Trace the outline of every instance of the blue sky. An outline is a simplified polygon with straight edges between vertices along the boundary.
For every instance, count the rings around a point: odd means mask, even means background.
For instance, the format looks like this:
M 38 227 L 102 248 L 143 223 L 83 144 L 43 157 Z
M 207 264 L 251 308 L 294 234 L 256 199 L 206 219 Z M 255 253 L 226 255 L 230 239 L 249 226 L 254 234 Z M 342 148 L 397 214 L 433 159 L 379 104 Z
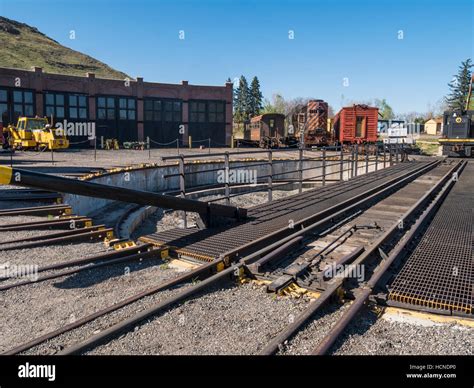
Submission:
M 259 76 L 265 98 L 280 92 L 285 98 L 312 97 L 325 99 L 336 109 L 348 101 L 386 98 L 396 112 L 423 111 L 447 94 L 447 85 L 462 60 L 473 56 L 473 0 L 467 0 L 338 0 L 249 1 L 245 0 L 114 0 L 78 0 L 70 1 L 48 0 L 0 0 L 0 15 L 30 24 L 62 44 L 90 55 L 132 76 L 142 76 L 149 81 L 176 83 L 186 79 L 193 84 L 222 85 L 228 77 L 234 78 L 244 74 L 248 77 Z M 75 30 L 76 40 L 69 39 L 70 30 Z M 179 30 L 185 31 L 185 40 L 179 40 Z M 289 30 L 294 31 L 294 40 L 289 39 Z M 342 85 L 346 77 L 349 82 L 348 86 Z M 399 30 L 403 31 L 403 39 L 399 39 Z

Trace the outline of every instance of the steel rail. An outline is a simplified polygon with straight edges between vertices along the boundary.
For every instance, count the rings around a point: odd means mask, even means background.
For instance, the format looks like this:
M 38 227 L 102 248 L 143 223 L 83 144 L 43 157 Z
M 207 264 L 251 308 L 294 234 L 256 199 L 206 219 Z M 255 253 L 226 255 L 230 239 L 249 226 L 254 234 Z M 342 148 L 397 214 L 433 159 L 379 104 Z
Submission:
M 26 285 L 35 283 L 39 283 L 44 281 L 58 278 L 73 274 L 82 272 L 88 270 L 93 270 L 100 268 L 137 260 L 155 258 L 161 254 L 162 249 L 154 249 L 126 256 L 122 257 L 110 258 L 104 261 L 87 265 L 88 263 L 84 266 L 67 270 L 52 274 L 48 274 L 39 278 L 35 280 L 26 280 L 19 282 L 0 286 L 0 291 L 4 291 Z
M 335 217 L 360 206 L 370 200 L 379 196 L 380 192 L 384 193 L 403 185 L 413 179 L 431 169 L 440 163 L 440 161 L 433 161 L 403 175 L 392 179 L 362 193 L 354 197 L 332 206 L 314 215 L 309 216 L 294 223 L 294 229 L 301 227 L 300 233 L 306 233 L 307 227 L 303 226 L 309 222 L 313 223 L 315 220 L 323 218 L 326 220 L 330 220 Z M 239 254 L 240 251 L 243 251 L 259 244 L 267 242 L 272 238 L 278 239 L 281 243 L 289 241 L 291 236 L 295 237 L 300 234 L 291 234 L 287 237 L 285 237 L 291 229 L 284 227 L 236 248 L 223 253 L 223 257 L 233 257 Z
M 99 317 L 119 309 L 138 300 L 155 293 L 178 285 L 191 279 L 195 279 L 207 273 L 211 273 L 217 269 L 221 264 L 223 267 L 227 260 L 223 256 L 211 262 L 169 281 L 164 282 L 141 293 L 122 300 L 119 302 L 102 310 L 87 316 L 64 327 L 53 331 L 10 350 L 3 354 L 16 354 L 29 349 L 43 342 L 56 337 L 66 332 L 74 329 L 94 320 Z M 274 243 L 250 256 L 249 259 L 252 259 L 267 251 L 279 247 L 280 243 Z M 329 221 L 331 217 L 327 217 L 324 221 Z
M 293 323 L 286 328 L 264 347 L 259 354 L 266 355 L 275 354 L 283 343 L 290 338 L 327 302 L 331 299 L 336 292 L 343 284 L 345 279 L 338 278 L 334 278 L 327 283 L 327 287 L 323 293 L 317 299 L 310 303 L 310 306 L 297 317 Z M 383 244 L 390 239 L 399 228 L 399 224 L 394 224 L 381 236 L 372 244 L 366 247 L 365 251 L 350 265 L 353 266 L 362 264 Z M 451 169 L 403 215 L 403 219 L 407 218 L 414 214 L 419 208 L 424 203 L 446 182 L 459 165 L 458 164 Z
M 339 195 L 345 192 L 350 192 L 350 190 L 356 190 L 364 186 L 362 179 L 353 180 L 353 184 L 348 184 L 344 183 L 339 185 L 332 185 L 318 190 L 317 193 L 314 191 L 309 191 L 294 197 L 290 196 L 285 199 L 280 201 L 280 207 L 283 202 L 296 211 L 295 205 L 299 209 L 306 206 L 308 199 L 315 195 L 321 198 L 319 201 L 325 200 L 325 196 L 330 193 L 333 196 Z M 264 241 L 264 245 L 268 245 L 272 241 L 265 241 L 267 235 L 279 239 L 291 232 L 295 228 L 283 227 L 280 230 L 282 235 L 276 236 L 270 232 L 258 239 L 253 239 L 247 244 L 241 244 L 230 250 L 220 252 L 214 257 L 218 257 L 222 254 L 237 254 L 241 246 L 247 249 L 254 248 L 251 241 L 255 241 L 260 244 L 261 241 Z M 391 171 L 388 175 L 386 171 L 381 170 L 379 175 L 373 175 L 370 182 L 375 183 L 377 179 L 382 178 L 386 181 L 380 185 L 374 190 L 379 190 L 389 183 L 388 178 L 395 172 Z M 249 215 L 256 216 L 254 210 L 258 208 L 258 213 L 264 213 L 271 207 L 275 205 L 274 203 L 269 203 L 249 209 Z M 413 166 L 403 173 L 407 176 L 411 173 L 425 167 L 430 168 L 426 162 L 421 164 Z M 305 218 L 305 221 L 312 222 L 320 216 L 324 216 L 327 209 L 321 209 L 320 211 Z M 346 205 L 353 201 L 353 198 L 339 202 Z M 358 194 L 362 197 L 371 193 L 367 190 L 365 192 Z M 395 171 L 396 174 L 403 172 L 402 168 L 398 167 Z M 395 182 L 403 177 L 403 175 L 391 179 Z M 249 252 L 244 253 L 240 252 L 240 256 L 243 256 Z M 330 210 L 337 211 L 336 206 Z M 152 238 L 147 242 L 152 242 Z M 297 222 L 295 225 L 300 226 Z M 180 236 L 175 237 L 180 239 Z
M 70 324 L 39 337 L 8 351 L 3 354 L 16 354 L 22 352 L 42 343 L 83 325 L 94 320 L 99 317 L 119 309 L 138 300 L 155 293 L 181 284 L 191 279 L 199 278 L 204 275 L 210 274 L 227 261 L 223 256 L 213 261 L 187 273 L 169 281 L 160 284 L 141 293 L 122 300 L 119 302 L 102 310 L 87 316 Z M 248 257 L 249 261 L 261 254 L 278 247 L 282 243 L 274 243 Z M 327 218 L 315 224 L 320 225 L 331 220 L 331 217 L 325 217 Z M 307 231 L 311 231 L 313 228 L 306 227 Z
M 102 343 L 106 340 L 140 322 L 147 318 L 152 316 L 191 296 L 192 296 L 208 287 L 238 271 L 244 265 L 243 261 L 233 265 L 193 286 L 188 287 L 181 291 L 176 295 L 161 302 L 152 307 L 130 317 L 94 335 L 83 341 L 73 345 L 59 352 L 58 355 L 67 355 L 76 354 L 91 347 Z
M 42 343 L 81 326 L 109 313 L 133 303 L 143 298 L 164 290 L 177 286 L 187 281 L 200 278 L 202 276 L 215 271 L 218 266 L 224 263 L 224 258 L 208 263 L 175 278 L 161 283 L 156 286 L 149 288 L 142 292 L 121 300 L 116 303 L 96 312 L 86 316 L 74 322 L 40 336 L 0 354 L 5 355 L 11 355 L 20 353 Z
M 75 267 L 80 265 L 87 264 L 98 261 L 105 261 L 135 254 L 150 250 L 154 246 L 151 244 L 144 244 L 116 251 L 90 256 L 83 258 L 56 263 L 39 267 L 36 272 L 40 273 L 48 271 L 53 271 L 65 268 L 71 267 Z M 33 280 L 29 281 L 29 280 L 13 284 L 18 285 L 28 284 L 38 282 Z M 0 281 L 11 279 L 11 277 L 0 277 Z M 0 290 L 7 289 L 5 288 L 10 286 L 0 286 Z
M 41 188 L 60 192 L 132 203 L 144 205 L 150 205 L 165 208 L 197 212 L 203 215 L 212 215 L 239 219 L 246 217 L 246 209 L 221 204 L 209 203 L 183 198 L 169 196 L 151 192 L 72 179 L 14 168 L 0 166 L 0 184 L 12 184 L 20 186 L 33 187 Z
M 71 206 L 67 205 L 46 205 L 48 206 L 27 207 L 23 208 L 19 208 L 0 210 L 0 217 L 8 216 L 29 215 L 60 215 L 68 211 L 72 210 Z
M 88 222 L 92 222 L 90 218 L 83 216 L 75 216 L 71 217 L 56 219 L 41 221 L 33 221 L 22 223 L 6 224 L 0 225 L 0 231 L 10 231 L 33 230 L 54 229 L 76 224 L 77 223 L 83 225 Z
M 4 247 L 0 247 L 0 251 L 8 251 L 20 249 L 33 248 L 49 245 L 55 245 L 79 241 L 86 241 L 94 239 L 99 239 L 105 237 L 110 234 L 113 234 L 113 228 L 106 228 L 102 226 L 94 226 L 96 227 L 75 229 L 73 233 L 63 234 L 63 236 L 59 237 L 40 239 L 42 240 L 37 239 L 22 244 Z
M 448 195 L 449 191 L 455 183 L 454 179 L 450 179 L 441 190 L 437 196 L 431 203 L 405 236 L 400 241 L 387 258 L 382 261 L 366 284 L 354 291 L 355 299 L 322 340 L 312 353 L 314 355 L 323 355 L 327 353 L 337 340 L 351 321 L 358 313 L 364 305 L 372 292 L 383 276 L 393 263 L 400 259 L 408 244 L 412 242 L 421 228 L 427 223 L 429 219 L 439 207 L 446 196 Z M 467 163 L 464 161 L 457 172 L 461 172 Z
M 175 304 L 185 300 L 201 291 L 205 288 L 227 277 L 233 273 L 239 272 L 244 269 L 242 268 L 250 263 L 261 254 L 280 247 L 287 242 L 304 234 L 332 220 L 335 215 L 331 215 L 299 231 L 294 233 L 286 238 L 263 248 L 258 251 L 243 258 L 241 260 L 220 272 L 207 278 L 197 285 L 191 286 L 171 297 L 123 321 L 119 322 L 100 332 L 58 353 L 60 355 L 77 354 L 85 350 L 98 345 L 131 327 L 136 324 L 169 308 Z M 408 173 L 403 180 L 417 176 L 426 171 L 434 167 L 439 162 L 433 162 L 413 172 Z M 379 193 L 375 193 L 358 202 L 363 203 L 377 197 Z M 401 183 L 396 183 L 384 188 L 384 192 L 389 191 Z M 338 212 L 341 213 L 348 210 L 343 209 Z M 350 208 L 356 206 L 353 204 L 348 206 Z
M 20 239 L 9 240 L 0 242 L 0 246 L 5 245 L 17 243 L 29 242 L 34 241 L 49 240 L 55 238 L 64 237 L 88 231 L 93 231 L 105 228 L 105 225 L 97 225 L 84 228 L 80 228 L 54 233 L 44 234 L 35 236 L 27 237 Z M 1 246 L 0 249 L 4 249 Z
M 49 194 L 45 193 L 43 194 L 30 194 L 26 195 L 24 194 L 18 195 L 20 194 L 14 195 L 16 194 L 6 195 L 0 195 L 0 200 L 1 202 L 8 201 L 23 201 L 27 202 L 27 201 L 50 202 L 57 202 L 59 198 L 60 200 L 62 195 L 58 194 Z
M 216 258 L 222 255 L 226 256 L 230 259 L 234 259 L 239 256 L 242 257 L 263 246 L 265 247 L 273 241 L 280 241 L 287 236 L 297 229 L 315 221 L 319 218 L 329 215 L 328 220 L 331 221 L 331 215 L 341 209 L 362 198 L 361 205 L 370 194 L 380 191 L 389 186 L 394 189 L 420 174 L 436 165 L 440 161 L 436 161 L 431 163 L 422 163 L 413 165 L 403 171 L 401 167 L 397 167 L 396 174 L 400 174 L 394 177 L 382 170 L 384 182 L 346 200 L 343 200 L 336 205 L 326 208 L 320 206 L 321 210 L 294 223 L 294 228 L 291 228 L 287 226 L 261 234 L 259 238 L 248 239 L 248 243 L 235 245 L 232 249 L 223 249 L 228 246 L 229 241 L 224 240 L 215 242 L 222 247 L 216 255 Z M 354 181 L 353 185 L 347 184 L 335 185 L 331 185 L 319 190 L 317 194 L 313 191 L 309 191 L 304 194 L 296 196 L 291 196 L 286 199 L 280 201 L 280 207 L 286 204 L 296 211 L 305 207 L 308 199 L 315 195 L 321 196 L 320 202 L 325 199 L 327 194 L 331 193 L 332 197 L 355 190 L 359 189 L 364 187 L 364 181 L 360 179 Z M 248 213 L 254 217 L 258 207 L 258 213 L 267 212 L 275 203 L 269 203 L 250 209 Z M 371 182 L 375 184 L 377 179 L 381 177 L 380 173 L 379 175 L 373 175 Z M 170 238 L 164 237 L 169 245 L 173 245 Z M 142 237 L 142 241 L 153 242 L 153 237 L 145 241 Z M 178 239 L 182 237 L 178 235 L 173 237 Z M 345 214 L 344 212 L 337 213 L 337 215 Z M 371 196 L 371 200 L 377 196 Z M 242 229 L 246 224 L 242 224 Z
M 90 220 L 90 218 L 83 216 L 68 216 L 61 218 L 56 218 L 49 220 L 39 221 L 17 222 L 10 224 L 0 224 L 0 230 L 22 230 L 17 228 L 27 227 L 31 227 L 40 228 L 43 226 L 47 227 L 49 225 L 55 225 L 59 222 L 67 222 L 71 223 L 71 221 L 77 221 Z

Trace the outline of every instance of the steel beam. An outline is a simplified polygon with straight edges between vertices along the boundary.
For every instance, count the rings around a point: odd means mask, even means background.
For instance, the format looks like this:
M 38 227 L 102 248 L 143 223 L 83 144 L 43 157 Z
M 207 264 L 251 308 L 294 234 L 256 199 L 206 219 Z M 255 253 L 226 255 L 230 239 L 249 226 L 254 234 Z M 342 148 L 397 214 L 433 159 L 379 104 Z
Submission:
M 13 185 L 38 188 L 65 193 L 106 199 L 162 208 L 195 212 L 199 213 L 204 220 L 209 224 L 214 216 L 241 219 L 245 219 L 248 211 L 244 208 L 240 208 L 233 206 L 210 203 L 200 201 L 160 194 L 152 192 L 132 189 L 77 180 L 41 173 L 20 169 L 0 166 L 0 184 Z

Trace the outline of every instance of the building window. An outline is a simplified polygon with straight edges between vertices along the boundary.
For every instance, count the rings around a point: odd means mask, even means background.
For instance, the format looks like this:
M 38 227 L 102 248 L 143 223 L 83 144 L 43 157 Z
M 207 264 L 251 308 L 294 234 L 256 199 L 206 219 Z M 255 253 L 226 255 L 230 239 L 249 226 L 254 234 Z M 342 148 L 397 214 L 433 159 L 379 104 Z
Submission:
M 2 121 L 5 125 L 8 121 L 8 113 L 7 94 L 7 90 L 5 89 L 0 89 L 0 124 Z
M 14 115 L 16 119 L 20 116 L 25 116 L 30 117 L 34 115 L 33 100 L 33 92 L 29 91 L 13 90 Z
M 85 95 L 69 94 L 68 97 L 68 103 L 69 119 L 79 119 L 88 120 L 87 99 Z
M 145 100 L 144 103 L 144 115 L 145 121 L 161 121 L 162 119 L 162 104 L 161 100 Z
M 131 98 L 119 98 L 119 119 L 122 120 L 135 120 L 136 118 L 136 106 L 135 99 Z
M 65 118 L 65 94 L 47 92 L 45 95 L 45 113 L 47 117 L 53 116 L 55 118 Z
M 81 94 L 67 93 L 45 92 L 45 107 L 44 112 L 47 117 L 53 116 L 55 118 L 65 118 L 73 120 L 88 120 L 87 96 Z
M 97 114 L 97 118 L 100 120 L 115 120 L 115 99 L 112 97 L 97 97 L 97 108 L 98 106 Z
M 152 99 L 146 99 L 144 102 L 144 113 L 145 121 L 154 121 L 159 122 L 159 121 L 179 123 L 182 121 L 182 105 L 181 101 L 164 100 Z
M 225 122 L 225 102 L 221 101 L 191 101 L 190 104 L 190 122 L 201 122 L 220 123 Z
M 225 120 L 224 109 L 225 103 L 223 102 L 208 102 L 208 121 L 211 122 L 224 122 Z
M 206 122 L 206 102 L 202 102 L 192 101 L 190 104 L 190 122 Z
M 165 101 L 164 104 L 164 118 L 165 122 L 181 122 L 182 120 L 181 106 L 181 102 L 177 101 Z
M 6 104 L 7 100 L 7 90 L 5 89 L 0 89 L 0 102 L 5 102 Z

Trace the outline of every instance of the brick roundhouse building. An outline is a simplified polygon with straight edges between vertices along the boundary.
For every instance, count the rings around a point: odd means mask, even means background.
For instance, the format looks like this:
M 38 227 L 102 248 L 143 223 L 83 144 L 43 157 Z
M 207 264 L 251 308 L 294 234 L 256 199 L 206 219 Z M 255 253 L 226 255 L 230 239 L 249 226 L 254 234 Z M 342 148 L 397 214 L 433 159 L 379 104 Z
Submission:
M 223 86 L 206 86 L 190 85 L 186 80 L 179 84 L 169 84 L 145 82 L 139 77 L 135 80 L 119 80 L 96 78 L 94 74 L 88 72 L 85 77 L 46 73 L 40 67 L 34 67 L 31 71 L 6 68 L 0 67 L 0 113 L 3 125 L 14 124 L 19 116 L 53 116 L 55 122 L 94 122 L 97 138 L 116 138 L 121 143 L 125 141 L 144 141 L 148 137 L 152 140 L 150 145 L 157 143 L 169 143 L 179 138 L 182 144 L 188 144 L 188 135 L 192 136 L 192 142 L 211 138 L 213 146 L 230 145 L 232 129 L 232 83 L 227 83 Z M 83 142 L 88 138 L 84 136 L 71 136 L 70 141 L 74 143 Z

